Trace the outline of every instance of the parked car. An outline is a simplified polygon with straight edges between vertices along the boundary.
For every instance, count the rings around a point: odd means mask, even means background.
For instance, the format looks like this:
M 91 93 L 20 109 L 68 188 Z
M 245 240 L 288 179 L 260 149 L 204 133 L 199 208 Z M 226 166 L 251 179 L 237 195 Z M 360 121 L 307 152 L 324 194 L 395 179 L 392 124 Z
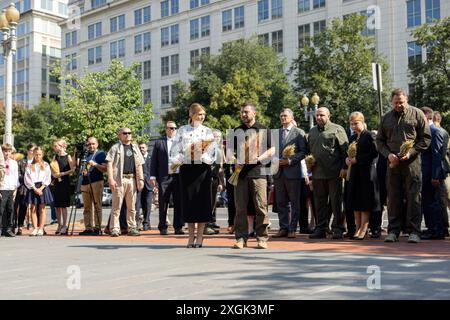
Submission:
M 108 187 L 104 187 L 103 190 L 102 201 L 102 205 L 105 206 L 111 206 L 112 204 L 112 192 L 110 188 Z M 83 198 L 81 194 L 78 194 L 76 200 L 76 204 L 77 208 L 79 208 L 83 207 Z

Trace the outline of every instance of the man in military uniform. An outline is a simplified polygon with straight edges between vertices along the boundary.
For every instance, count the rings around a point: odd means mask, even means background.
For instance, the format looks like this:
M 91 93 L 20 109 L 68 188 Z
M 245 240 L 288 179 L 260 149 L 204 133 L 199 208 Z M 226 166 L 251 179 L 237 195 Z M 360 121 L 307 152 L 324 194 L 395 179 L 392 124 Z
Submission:
M 346 173 L 344 169 L 345 159 L 347 155 L 348 141 L 347 135 L 344 128 L 330 121 L 330 112 L 328 108 L 322 107 L 317 110 L 316 117 L 317 125 L 311 129 L 308 136 L 308 140 L 311 153 L 314 156 L 315 164 L 312 170 L 314 200 L 316 207 L 316 215 L 317 221 L 315 231 L 308 237 L 312 239 L 317 239 L 326 238 L 326 234 L 328 217 L 328 199 L 330 199 L 332 210 L 334 215 L 332 227 L 333 235 L 333 239 L 342 239 L 344 230 L 344 216 L 342 210 L 342 193 L 343 183 L 342 179 Z
M 397 242 L 402 225 L 402 217 L 406 214 L 406 230 L 409 235 L 408 243 L 420 243 L 421 207 L 421 190 L 422 184 L 421 159 L 418 155 L 429 147 L 431 140 L 430 128 L 422 111 L 408 104 L 408 98 L 406 92 L 401 89 L 395 89 L 390 96 L 393 109 L 383 116 L 379 128 L 376 140 L 379 152 L 388 159 L 389 165 L 387 171 L 388 213 L 388 235 L 384 241 L 389 242 Z M 403 155 L 399 155 L 401 145 L 408 140 L 414 141 L 413 149 Z M 406 210 L 404 210 L 404 198 L 406 202 Z

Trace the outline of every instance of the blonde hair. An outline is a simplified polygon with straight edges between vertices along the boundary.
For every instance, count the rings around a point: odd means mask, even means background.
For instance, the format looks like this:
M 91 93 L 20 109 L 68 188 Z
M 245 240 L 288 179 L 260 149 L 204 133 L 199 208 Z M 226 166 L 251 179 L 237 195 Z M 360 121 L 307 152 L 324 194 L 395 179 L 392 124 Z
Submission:
M 354 111 L 356 112 L 352 112 L 349 117 L 349 121 L 355 120 L 353 121 L 362 121 L 360 122 L 365 123 L 365 120 L 364 115 L 360 112 L 358 111 Z
M 62 138 L 55 140 L 53 143 L 53 145 L 57 144 L 63 148 L 66 149 L 67 147 L 67 142 L 63 139 Z
M 189 123 L 191 123 L 192 119 L 193 116 L 201 111 L 202 111 L 206 112 L 205 108 L 202 105 L 198 103 L 192 103 L 189 108 Z
M 38 146 L 34 148 L 33 153 L 33 159 L 31 165 L 31 169 L 34 173 L 35 172 L 35 168 L 36 164 L 37 163 L 35 158 L 35 154 L 37 151 L 41 151 L 43 155 L 43 151 L 41 147 Z M 39 164 L 41 170 L 44 170 L 45 168 L 45 162 L 42 158 L 41 161 L 37 164 Z

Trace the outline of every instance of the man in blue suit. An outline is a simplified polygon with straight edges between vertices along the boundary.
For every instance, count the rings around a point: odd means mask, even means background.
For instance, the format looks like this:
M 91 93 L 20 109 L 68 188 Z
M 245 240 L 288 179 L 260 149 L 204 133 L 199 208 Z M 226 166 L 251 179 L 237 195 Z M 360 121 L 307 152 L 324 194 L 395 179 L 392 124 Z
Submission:
M 176 123 L 172 121 L 167 121 L 165 130 L 166 136 L 156 141 L 152 152 L 150 168 L 150 186 L 155 188 L 157 183 L 159 192 L 158 196 L 159 206 L 159 223 L 158 228 L 161 235 L 168 235 L 168 226 L 166 220 L 168 207 L 171 195 L 172 195 L 174 206 L 173 226 L 176 234 L 184 234 L 182 229 L 184 224 L 181 209 L 181 207 L 179 173 L 179 168 L 173 173 L 169 167 L 169 155 L 176 133 L 177 128 Z
M 280 229 L 273 237 L 278 238 L 285 237 L 292 238 L 296 238 L 296 230 L 300 217 L 300 199 L 299 195 L 301 191 L 301 160 L 305 157 L 306 149 L 306 141 L 304 131 L 298 128 L 293 125 L 294 115 L 291 109 L 285 107 L 280 114 L 281 123 L 283 127 L 279 131 L 279 167 L 274 176 L 274 183 L 276 195 L 276 201 L 278 212 Z M 295 154 L 288 157 L 283 157 L 283 150 L 287 147 L 292 145 L 295 146 Z M 302 214 L 307 218 L 307 211 Z M 291 205 L 291 215 L 289 208 L 289 201 Z
M 422 160 L 422 210 L 427 228 L 426 232 L 420 237 L 426 240 L 445 239 L 440 198 L 440 185 L 444 183 L 446 176 L 443 163 L 447 146 L 444 142 L 444 132 L 433 123 L 433 110 L 428 107 L 422 107 L 421 109 L 424 113 L 427 120 L 430 126 L 431 136 L 431 143 L 428 149 L 421 154 Z

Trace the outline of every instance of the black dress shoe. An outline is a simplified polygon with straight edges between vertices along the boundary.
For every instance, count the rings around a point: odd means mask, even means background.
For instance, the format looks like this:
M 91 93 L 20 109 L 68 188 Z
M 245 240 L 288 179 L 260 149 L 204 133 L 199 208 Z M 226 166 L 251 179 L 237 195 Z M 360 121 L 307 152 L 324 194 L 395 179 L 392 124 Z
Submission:
M 305 229 L 301 229 L 299 233 L 302 234 L 312 234 L 314 231 L 311 229 L 307 228 Z
M 375 239 L 379 239 L 381 236 L 381 231 L 379 230 L 375 230 L 371 232 L 370 237 L 371 238 Z
M 22 235 L 22 230 L 20 229 L 18 229 L 17 233 L 15 234 L 19 236 Z
M 143 226 L 142 229 L 143 231 L 147 231 L 151 230 L 151 227 L 149 226 Z
M 216 229 L 220 229 L 220 226 L 215 223 L 213 223 L 209 225 L 211 226 L 209 227 Z
M 443 234 L 441 235 L 430 233 L 425 233 L 420 236 L 420 238 L 423 240 L 445 240 L 445 236 Z
M 14 231 L 13 233 L 11 230 L 9 230 L 5 232 L 2 234 L 6 237 L 15 237 Z
M 183 231 L 184 230 L 178 229 L 174 231 L 175 235 L 183 235 L 186 233 Z
M 317 230 L 315 231 L 311 234 L 309 235 L 309 239 L 323 239 L 327 238 L 327 236 L 326 232 Z
M 167 229 L 164 229 L 160 230 L 160 235 L 168 235 L 168 230 Z

